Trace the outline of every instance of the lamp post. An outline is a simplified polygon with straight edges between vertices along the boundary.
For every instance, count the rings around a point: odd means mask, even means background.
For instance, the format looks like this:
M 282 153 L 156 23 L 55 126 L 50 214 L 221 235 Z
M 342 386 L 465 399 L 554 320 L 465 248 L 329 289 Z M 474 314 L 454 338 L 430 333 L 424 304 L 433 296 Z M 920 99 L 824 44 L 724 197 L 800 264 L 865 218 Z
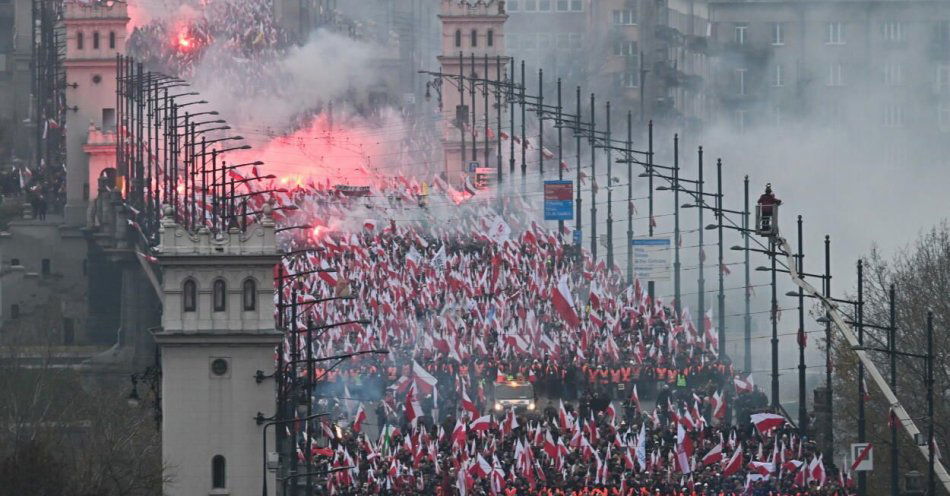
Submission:
M 866 394 L 864 382 L 864 367 L 863 362 L 858 361 L 858 418 L 857 435 L 859 444 L 866 442 L 866 424 L 865 401 Z M 864 337 L 863 314 L 863 288 L 864 284 L 863 271 L 863 260 L 859 259 L 857 263 L 857 304 L 855 309 L 858 335 L 858 341 L 859 345 L 863 346 Z M 866 496 L 867 492 L 867 480 L 865 471 L 860 471 L 858 474 L 858 492 L 859 496 Z
M 744 369 L 747 374 L 751 374 L 751 290 L 750 251 L 749 243 L 750 239 L 749 222 L 750 218 L 749 189 L 749 177 L 746 175 L 743 182 L 744 188 L 744 207 L 742 218 L 744 253 L 744 320 L 743 324 L 744 344 Z
M 798 303 L 798 313 L 799 321 L 798 340 L 799 356 L 798 375 L 799 397 L 799 420 L 798 424 L 800 435 L 805 436 L 808 430 L 808 418 L 806 406 L 806 389 L 805 340 L 804 291 L 800 286 L 797 293 Z M 800 273 L 804 273 L 803 236 L 803 227 L 802 216 L 798 214 L 797 219 L 798 251 L 797 270 Z

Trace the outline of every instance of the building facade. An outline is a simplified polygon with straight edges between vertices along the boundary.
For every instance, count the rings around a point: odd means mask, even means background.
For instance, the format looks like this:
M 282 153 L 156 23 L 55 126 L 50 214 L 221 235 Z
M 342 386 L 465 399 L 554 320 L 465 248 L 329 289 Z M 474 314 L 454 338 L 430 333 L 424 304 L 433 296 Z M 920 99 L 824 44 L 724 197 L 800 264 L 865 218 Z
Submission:
M 31 155 L 32 127 L 29 122 L 30 115 L 31 89 L 31 30 L 33 1 L 29 0 L 13 0 L 0 3 L 0 166 L 8 166 L 14 159 L 26 161 Z
M 728 1 L 715 0 L 710 3 L 713 39 L 718 56 L 714 87 L 718 106 L 735 130 L 741 132 L 753 126 L 768 125 L 779 127 L 794 121 L 807 121 L 844 130 L 852 134 L 897 136 L 908 133 L 935 139 L 950 128 L 950 3 L 939 1 Z
M 206 229 L 193 233 L 176 224 L 171 214 L 164 216 L 158 253 L 162 272 L 161 290 L 163 295 L 162 327 L 153 334 L 161 352 L 162 386 L 162 454 L 170 472 L 163 494 L 188 496 L 201 494 L 239 496 L 260 494 L 263 476 L 274 494 L 278 494 L 273 474 L 265 469 L 261 443 L 266 435 L 269 448 L 274 450 L 274 433 L 256 422 L 257 413 L 268 415 L 274 410 L 275 389 L 273 380 L 256 381 L 257 371 L 273 370 L 275 348 L 283 335 L 274 328 L 274 265 L 280 261 L 270 209 L 266 207 L 262 221 L 251 226 L 244 233 L 234 228 L 224 236 L 215 237 Z

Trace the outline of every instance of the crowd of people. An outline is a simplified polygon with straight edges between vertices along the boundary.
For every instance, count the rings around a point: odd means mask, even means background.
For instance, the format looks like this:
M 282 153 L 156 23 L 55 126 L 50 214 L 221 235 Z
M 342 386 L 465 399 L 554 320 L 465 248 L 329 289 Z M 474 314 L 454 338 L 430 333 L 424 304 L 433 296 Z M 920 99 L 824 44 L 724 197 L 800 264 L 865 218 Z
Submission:
M 286 328 L 299 330 L 348 321 L 369 320 L 307 332 L 289 332 L 280 349 L 280 365 L 295 380 L 284 385 L 286 394 L 313 383 L 309 393 L 316 409 L 333 413 L 323 421 L 293 423 L 284 433 L 297 450 L 299 464 L 331 472 L 323 483 L 332 494 L 408 494 L 426 490 L 439 494 L 631 495 L 636 494 L 852 494 L 849 474 L 823 458 L 814 443 L 774 412 L 769 414 L 764 395 L 719 354 L 712 314 L 706 314 L 698 327 L 688 311 L 647 295 L 637 280 L 628 285 L 623 273 L 568 243 L 566 233 L 551 233 L 531 221 L 532 209 L 515 195 L 501 200 L 465 197 L 437 178 L 430 198 L 419 201 L 427 186 L 401 178 L 361 196 L 312 182 L 269 198 L 278 206 L 296 205 L 297 211 L 275 210 L 277 221 L 288 225 L 305 221 L 313 228 L 286 240 L 287 255 L 278 273 L 278 304 L 299 303 L 281 315 Z M 495 382 L 531 383 L 533 392 L 532 408 L 513 408 L 494 401 Z M 387 354 L 367 354 L 306 368 L 301 359 L 383 349 Z M 451 208 L 434 208 L 446 197 Z M 347 298 L 314 303 L 318 298 Z

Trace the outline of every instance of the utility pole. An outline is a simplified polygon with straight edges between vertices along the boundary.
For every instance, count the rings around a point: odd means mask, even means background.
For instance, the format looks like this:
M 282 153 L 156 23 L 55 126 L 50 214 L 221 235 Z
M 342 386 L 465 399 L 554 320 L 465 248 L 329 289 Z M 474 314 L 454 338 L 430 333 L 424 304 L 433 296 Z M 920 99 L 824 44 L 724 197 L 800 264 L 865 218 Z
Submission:
M 705 257 L 704 248 L 704 225 L 703 220 L 704 216 L 705 204 L 703 170 L 703 149 L 701 145 L 698 148 L 698 192 L 696 204 L 698 212 L 698 282 L 698 307 L 696 317 L 696 329 L 700 334 L 705 332 L 704 324 L 705 320 L 705 294 L 704 261 Z
M 679 197 L 680 190 L 679 179 L 679 139 L 678 134 L 674 134 L 673 153 L 674 153 L 673 178 L 674 212 L 674 260 L 673 264 L 674 276 L 674 307 L 677 321 L 681 320 L 682 313 L 681 290 L 681 273 L 680 248 L 681 242 L 680 219 L 679 211 L 681 207 Z M 652 236 L 652 219 L 650 223 L 651 228 L 650 233 Z
M 723 202 L 724 204 L 722 185 L 722 161 L 720 157 L 717 161 L 717 184 L 716 207 L 718 239 L 718 262 L 719 266 L 718 277 L 718 329 L 719 357 L 726 357 L 725 311 L 724 264 L 723 227 Z
M 892 283 L 889 288 L 889 314 L 888 345 L 890 364 L 889 370 L 890 374 L 890 386 L 895 395 L 897 394 L 896 383 L 896 302 L 895 285 Z M 898 463 L 899 451 L 897 443 L 897 435 L 898 423 L 893 416 L 893 412 L 889 410 L 890 440 L 890 474 L 891 496 L 898 496 L 900 491 L 899 486 L 899 467 Z
M 858 366 L 858 424 L 857 429 L 858 443 L 864 443 L 866 440 L 866 424 L 865 401 L 866 392 L 864 384 L 864 363 L 859 361 Z M 863 318 L 863 260 L 858 259 L 857 268 L 857 288 L 856 325 L 858 333 L 858 341 L 859 345 L 863 346 L 864 331 Z M 867 480 L 865 471 L 858 471 L 858 492 L 859 496 L 867 496 Z
M 627 284 L 632 285 L 634 280 L 633 271 L 633 252 L 632 248 L 633 234 L 633 209 L 632 205 L 633 199 L 633 189 L 632 185 L 633 179 L 632 169 L 633 165 L 632 156 L 632 112 L 628 110 L 627 117 L 627 135 L 625 159 L 627 165 L 628 179 L 627 204 L 628 208 L 627 231 L 626 249 L 627 255 Z
M 778 304 L 777 300 L 776 265 L 777 251 L 778 247 L 773 238 L 769 238 L 769 248 L 771 263 L 771 323 L 772 327 L 771 350 L 772 367 L 771 378 L 771 407 L 774 409 L 780 407 L 779 392 L 779 370 L 778 366 L 779 354 L 778 346 L 779 342 L 777 324 Z
M 590 99 L 591 117 L 590 121 L 591 125 L 590 143 L 591 147 L 591 178 L 592 182 L 591 193 L 591 256 L 593 261 L 597 261 L 597 214 L 596 199 L 598 189 L 596 175 L 596 141 L 595 137 L 596 121 L 595 94 L 591 93 Z
M 750 253 L 749 246 L 750 236 L 749 232 L 750 228 L 749 179 L 748 174 L 744 178 L 744 202 L 743 225 L 744 257 L 744 321 L 743 325 L 744 341 L 744 361 L 743 368 L 746 374 L 751 374 L 751 292 Z
M 799 352 L 798 379 L 799 385 L 799 429 L 800 435 L 806 436 L 808 428 L 808 418 L 806 406 L 806 389 L 805 340 L 804 291 L 800 286 L 798 292 L 798 299 L 799 335 L 798 344 Z M 798 272 L 804 274 L 803 235 L 803 225 L 802 216 L 798 214 L 797 219 L 798 249 L 798 260 L 797 258 Z
M 832 326 L 830 313 L 826 311 L 825 316 L 826 365 L 825 369 L 826 391 L 826 396 L 825 400 L 828 411 L 828 420 L 825 435 L 827 443 L 826 449 L 824 455 L 829 460 L 833 459 L 834 447 L 833 410 L 834 412 L 833 399 L 832 362 Z M 824 295 L 827 298 L 831 298 L 831 248 L 830 235 L 825 235 L 825 262 Z
M 614 266 L 613 238 L 612 195 L 612 180 L 613 182 L 612 169 L 611 138 L 611 105 L 609 101 L 606 104 L 606 141 L 607 145 L 605 150 L 607 157 L 607 223 L 606 229 L 607 233 L 607 264 L 608 270 Z

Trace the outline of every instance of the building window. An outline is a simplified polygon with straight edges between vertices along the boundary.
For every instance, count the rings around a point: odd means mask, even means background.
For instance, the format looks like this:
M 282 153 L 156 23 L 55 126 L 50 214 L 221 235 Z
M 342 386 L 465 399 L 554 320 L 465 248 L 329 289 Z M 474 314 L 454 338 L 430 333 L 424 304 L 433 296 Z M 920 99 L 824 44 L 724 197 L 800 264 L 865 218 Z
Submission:
M 15 319 L 19 318 L 20 314 L 20 306 L 17 304 L 12 304 L 10 310 L 10 317 L 11 319 Z
M 243 284 L 243 307 L 245 311 L 252 311 L 256 310 L 256 302 L 257 294 L 255 281 L 252 279 L 246 279 Z
M 551 0 L 538 0 L 538 10 L 542 12 L 550 12 L 551 10 Z
M 470 34 L 470 46 L 473 47 L 477 47 L 478 42 L 477 44 L 478 37 L 477 30 L 473 29 Z
M 221 455 L 215 455 L 212 460 L 212 489 L 222 489 L 226 488 L 226 463 L 225 458 Z
M 44 276 L 49 276 L 51 273 L 51 260 L 47 258 L 45 258 L 41 260 L 41 274 Z
M 899 86 L 903 84 L 902 71 L 902 65 L 899 63 L 886 63 L 884 66 L 884 82 L 885 86 Z
M 736 24 L 734 30 L 734 40 L 737 45 L 744 45 L 746 41 L 748 25 L 744 24 Z
M 636 16 L 636 11 L 631 8 L 626 9 L 612 10 L 613 18 L 613 25 L 635 25 L 637 21 Z
M 943 46 L 944 45 L 950 44 L 950 21 L 938 21 L 935 28 L 935 34 L 938 44 Z
M 537 11 L 537 0 L 523 0 L 524 2 L 524 11 L 527 12 L 533 12 Z
M 772 36 L 772 45 L 777 46 L 784 45 L 784 32 L 782 23 L 773 23 Z
M 950 131 L 950 104 L 946 103 L 942 103 L 938 105 L 938 127 L 941 132 L 946 132 Z
M 95 50 L 99 49 L 100 45 L 99 43 L 100 39 L 99 33 L 100 32 L 96 31 L 93 34 L 93 49 Z
M 844 85 L 843 72 L 843 67 L 841 63 L 830 63 L 829 68 L 827 86 L 838 87 Z
M 455 45 L 456 49 L 461 47 L 462 35 L 460 30 L 456 30 L 455 37 Z
M 509 0 L 506 4 L 506 8 L 507 12 L 518 12 L 520 9 L 520 0 Z
M 214 281 L 212 294 L 213 298 L 213 310 L 216 312 L 221 312 L 226 310 L 226 285 L 224 279 L 218 279 Z
M 776 105 L 773 109 L 773 123 L 775 127 L 781 127 L 783 123 L 783 111 L 780 105 Z
M 84 48 L 84 33 L 80 31 L 76 33 L 76 46 L 78 50 L 83 50 Z
M 574 12 L 583 12 L 583 0 L 571 0 L 571 11 Z
M 739 134 L 743 133 L 746 126 L 746 110 L 736 110 L 734 113 L 734 124 L 735 128 Z
M 114 31 L 109 32 L 109 48 L 111 49 L 115 49 L 116 47 L 116 35 Z
M 639 75 L 638 71 L 634 66 L 625 70 L 620 76 L 620 83 L 622 87 L 627 88 L 634 88 L 638 87 L 638 83 Z
M 614 56 L 624 56 L 629 57 L 634 56 L 638 54 L 637 42 L 629 40 L 619 40 L 614 43 Z
M 568 0 L 556 0 L 556 10 L 559 12 L 566 12 L 570 10 L 570 1 Z
M 747 70 L 743 68 L 741 69 L 736 69 L 735 72 L 737 92 L 737 95 L 742 96 L 746 96 L 746 74 Z
M 493 47 L 494 45 L 494 32 L 491 28 L 487 32 L 487 46 L 489 47 Z
M 936 66 L 935 85 L 936 92 L 943 92 L 950 88 L 950 64 L 941 63 Z
M 784 84 L 784 79 L 783 68 L 781 64 L 775 64 L 773 72 L 772 87 L 782 87 Z
M 890 103 L 884 104 L 883 125 L 890 128 L 903 127 L 903 110 L 901 105 Z
M 899 42 L 903 41 L 902 23 L 898 21 L 887 21 L 882 24 L 882 35 L 884 40 L 890 42 Z
M 844 23 L 840 22 L 831 22 L 827 24 L 827 30 L 825 43 L 831 45 L 841 45 L 845 44 L 845 40 Z
M 192 312 L 196 311 L 196 300 L 197 292 L 196 283 L 191 278 L 185 281 L 183 288 L 183 312 Z
M 103 108 L 101 113 L 102 117 L 102 121 L 101 122 L 103 131 L 114 131 L 116 123 L 115 108 Z

